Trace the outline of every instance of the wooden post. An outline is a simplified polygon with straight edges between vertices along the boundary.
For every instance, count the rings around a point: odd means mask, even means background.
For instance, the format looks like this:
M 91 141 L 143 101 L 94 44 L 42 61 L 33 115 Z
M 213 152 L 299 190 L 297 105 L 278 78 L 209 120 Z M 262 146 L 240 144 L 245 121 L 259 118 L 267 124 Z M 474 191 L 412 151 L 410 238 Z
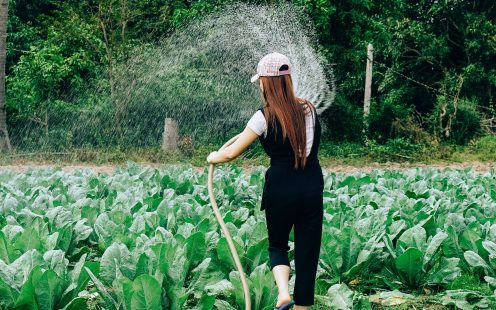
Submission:
M 6 50 L 7 46 L 6 43 L 8 14 L 8 10 L 9 0 L 1 0 L 0 3 L 0 152 L 6 150 L 10 151 L 11 147 L 7 127 L 6 113 L 5 106 L 5 74 L 6 54 Z
M 164 124 L 164 128 L 162 145 L 162 149 L 166 151 L 174 151 L 178 149 L 178 127 L 177 123 L 174 119 L 170 118 L 165 118 Z
M 372 75 L 373 53 L 373 46 L 369 43 L 367 47 L 367 56 L 366 71 L 365 88 L 364 99 L 363 126 L 364 124 L 363 133 L 364 139 L 366 146 L 368 143 L 368 138 L 369 122 L 368 118 L 370 113 L 370 103 L 371 93 Z

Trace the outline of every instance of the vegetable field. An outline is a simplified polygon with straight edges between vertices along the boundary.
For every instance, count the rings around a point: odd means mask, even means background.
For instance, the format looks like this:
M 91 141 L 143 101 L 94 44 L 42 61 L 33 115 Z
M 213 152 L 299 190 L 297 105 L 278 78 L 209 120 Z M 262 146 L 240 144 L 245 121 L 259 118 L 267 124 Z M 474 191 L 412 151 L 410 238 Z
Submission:
M 157 169 L 142 167 L 130 162 L 111 173 L 94 174 L 89 168 L 66 173 L 59 168 L 32 170 L 22 173 L 0 171 L 0 308 L 45 309 L 171 309 L 223 310 L 240 309 L 244 306 L 240 278 L 210 206 L 207 189 L 207 169 L 197 172 L 192 166 L 172 165 Z M 456 170 L 413 169 L 401 171 L 376 171 L 366 174 L 325 173 L 324 209 L 325 213 L 321 252 L 316 289 L 316 309 L 371 309 L 415 305 L 434 309 L 496 309 L 496 187 L 495 172 L 477 173 L 469 169 Z M 253 309 L 273 309 L 278 290 L 268 266 L 267 237 L 264 212 L 259 210 L 265 170 L 263 166 L 247 170 L 225 164 L 216 169 L 214 185 L 219 206 L 238 249 L 250 286 Z M 480 281 L 477 289 L 451 287 L 461 276 Z M 293 244 L 291 240 L 289 256 L 293 258 Z M 294 270 L 290 284 L 290 292 L 294 281 Z

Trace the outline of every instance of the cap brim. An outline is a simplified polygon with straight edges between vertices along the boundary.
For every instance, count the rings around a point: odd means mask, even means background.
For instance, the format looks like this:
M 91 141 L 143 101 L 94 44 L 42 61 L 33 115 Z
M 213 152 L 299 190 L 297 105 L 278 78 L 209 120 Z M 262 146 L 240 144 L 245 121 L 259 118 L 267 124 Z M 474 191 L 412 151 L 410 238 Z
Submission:
M 254 75 L 251 79 L 252 84 L 253 83 L 259 79 L 259 75 L 258 74 Z

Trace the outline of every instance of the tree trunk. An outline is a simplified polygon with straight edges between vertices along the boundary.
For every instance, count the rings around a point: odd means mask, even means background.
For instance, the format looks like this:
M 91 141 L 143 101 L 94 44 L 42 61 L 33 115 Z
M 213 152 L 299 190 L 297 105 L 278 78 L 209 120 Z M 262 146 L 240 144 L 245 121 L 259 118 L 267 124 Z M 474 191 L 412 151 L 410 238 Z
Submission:
M 6 37 L 7 33 L 8 11 L 8 0 L 0 0 L 0 151 L 9 150 L 11 149 L 11 147 L 7 129 L 6 115 L 5 108 L 5 75 L 6 53 Z

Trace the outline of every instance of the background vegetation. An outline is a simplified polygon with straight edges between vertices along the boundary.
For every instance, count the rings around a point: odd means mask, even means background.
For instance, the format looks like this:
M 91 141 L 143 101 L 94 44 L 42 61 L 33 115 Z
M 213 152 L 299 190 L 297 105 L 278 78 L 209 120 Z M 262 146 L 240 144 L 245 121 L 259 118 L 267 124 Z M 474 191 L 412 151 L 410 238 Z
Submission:
M 423 150 L 426 146 L 440 148 L 444 145 L 474 145 L 473 139 L 493 132 L 496 113 L 493 99 L 496 83 L 496 5 L 494 1 L 380 0 L 292 0 L 294 4 L 311 17 L 322 51 L 333 65 L 338 94 L 332 106 L 323 113 L 322 118 L 327 129 L 324 139 L 329 145 L 354 146 L 353 150 L 362 149 L 362 114 L 366 45 L 371 42 L 375 47 L 370 127 L 371 146 L 367 146 L 367 153 L 384 152 L 407 156 Z M 64 150 L 83 147 L 131 147 L 133 142 L 118 131 L 123 121 L 116 106 L 110 104 L 116 91 L 115 68 L 126 64 L 131 50 L 138 46 L 155 44 L 186 23 L 233 2 L 229 0 L 139 0 L 9 0 L 6 75 L 7 98 L 6 107 L 10 139 L 17 150 Z M 116 117 L 102 121 L 98 126 L 81 126 L 69 129 L 69 123 L 75 119 L 84 124 L 111 110 Z M 266 4 L 278 2 L 255 0 L 248 3 Z M 216 136 L 211 143 L 220 143 L 226 137 Z M 196 149 L 195 141 L 186 142 Z

